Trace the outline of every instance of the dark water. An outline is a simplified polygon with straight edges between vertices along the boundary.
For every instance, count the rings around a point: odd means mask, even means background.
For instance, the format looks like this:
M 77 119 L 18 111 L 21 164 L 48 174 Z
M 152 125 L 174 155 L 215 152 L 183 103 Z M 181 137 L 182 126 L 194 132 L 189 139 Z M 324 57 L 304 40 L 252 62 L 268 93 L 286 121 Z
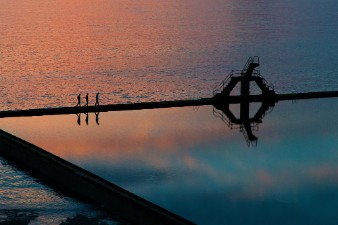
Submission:
M 2 128 L 86 169 L 198 224 L 336 224 L 338 217 L 336 211 L 338 204 L 338 171 L 337 162 L 338 158 L 337 99 L 333 99 L 310 100 L 294 102 L 280 102 L 266 114 L 258 128 L 252 132 L 258 137 L 257 146 L 248 146 L 242 133 L 234 124 L 232 130 L 221 120 L 214 116 L 212 106 L 101 113 L 97 125 L 94 114 L 89 114 L 88 126 L 85 121 L 85 115 L 81 114 L 81 126 L 77 124 L 77 115 L 2 119 L 0 123 Z M 252 104 L 250 114 L 254 115 L 259 105 Z M 229 108 L 238 116 L 239 107 L 234 105 Z
M 107 224 L 116 225 L 120 224 L 117 219 L 98 210 L 89 204 L 77 201 L 62 194 L 47 186 L 40 181 L 31 177 L 30 175 L 19 169 L 14 165 L 0 157 L 0 224 L 29 224 L 33 225 L 44 224 L 62 225 L 71 224 L 78 225 L 83 224 L 83 222 L 93 222 L 90 224 L 97 224 L 105 222 Z M 75 223 L 78 221 L 83 221 L 80 223 Z
M 92 95 L 98 91 L 102 93 L 102 103 L 165 100 L 209 97 L 215 84 L 219 82 L 233 69 L 241 69 L 247 58 L 252 55 L 260 56 L 262 73 L 276 88 L 279 93 L 292 92 L 337 90 L 337 70 L 338 3 L 333 0 L 261 0 L 257 1 L 243 0 L 176 0 L 172 1 L 158 0 L 134 1 L 130 0 L 102 1 L 56 1 L 32 0 L 16 1 L 0 0 L 0 93 L 2 97 L 0 101 L 2 109 L 32 108 L 50 106 L 75 105 L 77 93 L 90 93 L 90 101 L 94 101 Z

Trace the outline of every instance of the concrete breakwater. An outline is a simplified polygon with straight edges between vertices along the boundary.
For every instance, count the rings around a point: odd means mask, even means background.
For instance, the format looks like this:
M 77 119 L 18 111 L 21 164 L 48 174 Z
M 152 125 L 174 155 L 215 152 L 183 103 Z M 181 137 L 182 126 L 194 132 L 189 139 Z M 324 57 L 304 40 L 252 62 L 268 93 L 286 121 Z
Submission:
M 172 101 L 152 102 L 133 103 L 119 104 L 113 104 L 94 106 L 87 106 L 77 107 L 79 106 L 71 107 L 47 108 L 42 108 L 22 110 L 18 110 L 0 111 L 0 118 L 13 117 L 37 116 L 50 115 L 61 115 L 72 114 L 97 112 L 118 111 L 134 110 L 151 109 L 161 108 L 180 107 L 192 106 L 209 105 L 213 105 L 213 98 L 202 98 L 204 99 L 190 100 L 180 100 Z
M 0 155 L 10 161 L 15 163 L 27 171 L 32 175 L 40 179 L 50 186 L 71 196 L 76 197 L 91 202 L 116 215 L 120 216 L 133 224 L 148 225 L 187 225 L 193 223 L 148 201 L 117 186 L 93 174 L 58 157 L 34 145 L 4 131 L 0 129 Z
M 72 114 L 96 112 L 118 111 L 135 110 L 149 109 L 164 108 L 179 107 L 196 106 L 208 105 L 231 104 L 236 104 L 240 103 L 244 101 L 255 102 L 265 102 L 263 101 L 276 102 L 286 100 L 296 100 L 317 98 L 321 98 L 338 97 L 338 91 L 328 91 L 324 92 L 311 92 L 301 93 L 279 94 L 264 95 L 236 96 L 224 96 L 220 97 L 216 96 L 209 98 L 205 98 L 189 100 L 179 100 L 155 102 L 128 103 L 126 104 L 111 104 L 95 106 L 71 107 L 46 108 L 42 108 L 22 110 L 18 110 L 0 111 L 0 118 L 13 117 L 38 116 L 49 115 L 59 115 Z

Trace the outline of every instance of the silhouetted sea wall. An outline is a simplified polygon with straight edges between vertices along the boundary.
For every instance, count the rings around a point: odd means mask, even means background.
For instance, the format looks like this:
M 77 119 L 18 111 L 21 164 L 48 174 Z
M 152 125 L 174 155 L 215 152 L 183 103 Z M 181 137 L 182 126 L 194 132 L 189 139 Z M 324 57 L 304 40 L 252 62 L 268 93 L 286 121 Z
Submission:
M 73 114 L 82 113 L 116 111 L 134 110 L 151 109 L 160 108 L 183 107 L 190 106 L 213 105 L 221 103 L 237 104 L 243 101 L 257 102 L 268 101 L 276 102 L 286 100 L 296 100 L 316 98 L 321 98 L 338 97 L 338 91 L 325 91 L 323 92 L 311 92 L 299 93 L 279 94 L 275 94 L 266 96 L 262 95 L 252 95 L 248 96 L 248 98 L 240 96 L 222 96 L 220 97 L 217 95 L 211 98 L 206 98 L 186 100 L 161 101 L 157 102 L 125 103 L 127 104 L 112 104 L 95 106 L 69 107 L 47 108 L 42 108 L 23 110 L 18 110 L 0 111 L 0 118 L 11 117 L 39 116 L 48 115 L 54 115 Z

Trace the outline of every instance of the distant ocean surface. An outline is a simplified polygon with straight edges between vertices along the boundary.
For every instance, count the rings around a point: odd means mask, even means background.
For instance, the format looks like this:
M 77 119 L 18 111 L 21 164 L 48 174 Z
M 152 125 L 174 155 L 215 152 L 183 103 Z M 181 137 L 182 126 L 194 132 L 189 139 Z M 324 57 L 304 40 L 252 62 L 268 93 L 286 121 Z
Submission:
M 214 86 L 219 82 L 233 69 L 241 69 L 249 56 L 260 55 L 261 63 L 260 69 L 263 76 L 274 85 L 276 93 L 338 90 L 338 2 L 334 0 L 260 0 L 256 1 L 244 0 L 150 0 L 138 1 L 130 0 L 72 1 L 62 0 L 58 1 L 28 0 L 16 1 L 0 0 L 0 110 L 28 108 L 70 106 L 76 104 L 76 95 L 89 93 L 92 105 L 96 91 L 101 93 L 101 103 L 120 103 L 210 97 Z

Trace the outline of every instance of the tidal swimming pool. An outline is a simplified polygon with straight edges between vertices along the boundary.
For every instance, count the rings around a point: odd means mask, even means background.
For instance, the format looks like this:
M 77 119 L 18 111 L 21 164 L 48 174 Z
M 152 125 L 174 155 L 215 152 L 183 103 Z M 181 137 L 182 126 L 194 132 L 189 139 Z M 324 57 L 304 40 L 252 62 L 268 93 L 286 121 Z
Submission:
M 338 167 L 336 163 L 338 158 L 338 119 L 336 115 L 338 103 L 336 98 L 329 99 L 280 102 L 266 113 L 261 123 L 252 126 L 252 132 L 258 139 L 256 143 L 247 142 L 239 127 L 232 123 L 232 129 L 217 116 L 212 106 L 207 106 L 103 113 L 83 115 L 49 116 L 26 118 L 9 118 L 0 120 L 1 127 L 5 130 L 53 153 L 177 214 L 199 224 L 316 224 L 320 223 L 333 224 L 338 220 L 336 209 L 338 205 Z M 252 104 L 250 108 L 250 116 L 254 116 L 260 105 Z M 240 108 L 233 104 L 230 109 L 234 115 L 238 117 Z

